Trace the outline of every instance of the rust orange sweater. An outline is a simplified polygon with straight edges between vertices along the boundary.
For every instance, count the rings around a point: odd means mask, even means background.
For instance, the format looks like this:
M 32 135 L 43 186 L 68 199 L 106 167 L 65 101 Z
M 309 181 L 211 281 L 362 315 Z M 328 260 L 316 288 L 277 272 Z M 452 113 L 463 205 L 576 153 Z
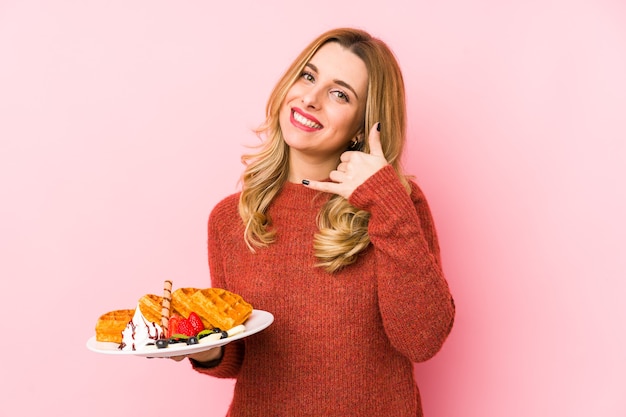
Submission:
M 264 331 L 226 346 L 221 362 L 213 368 L 195 368 L 200 372 L 217 377 L 237 379 L 229 417 L 381 416 L 414 417 L 422 415 L 419 393 L 413 377 L 413 362 L 426 361 L 438 352 L 451 329 L 454 316 L 454 304 L 442 272 L 435 230 L 427 202 L 415 183 L 410 196 L 406 193 L 391 167 L 387 165 L 352 193 L 350 203 L 371 212 L 369 231 L 371 244 L 356 263 L 332 275 L 315 266 L 312 241 L 317 230 L 316 215 L 327 196 L 298 184 L 287 183 L 268 211 L 277 232 L 277 242 L 252 254 L 243 241 L 243 225 L 237 211 L 238 193 L 226 198 L 215 207 L 209 219 L 208 249 L 212 286 L 221 287 L 240 294 L 256 308 L 274 313 L 275 322 Z

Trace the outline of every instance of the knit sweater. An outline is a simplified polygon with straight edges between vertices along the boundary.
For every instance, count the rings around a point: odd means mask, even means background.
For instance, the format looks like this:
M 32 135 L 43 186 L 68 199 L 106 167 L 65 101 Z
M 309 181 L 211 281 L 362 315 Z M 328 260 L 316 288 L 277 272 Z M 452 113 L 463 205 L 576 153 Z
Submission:
M 194 367 L 197 371 L 220 378 L 237 378 L 228 417 L 384 416 L 409 417 L 422 416 L 420 397 L 413 375 L 413 363 L 427 360 L 438 352 L 451 329 L 454 317 L 454 303 L 443 275 L 434 224 L 425 197 L 414 182 L 409 196 L 390 165 L 379 171 L 354 191 L 349 202 L 371 213 L 368 229 L 371 243 L 354 264 L 332 274 L 314 265 L 313 235 L 317 232 L 316 215 L 329 196 L 299 184 L 286 183 L 267 211 L 277 233 L 275 243 L 252 254 L 243 240 L 244 226 L 238 212 L 239 194 L 231 195 L 216 205 L 209 218 L 208 252 L 212 286 L 224 288 L 239 294 L 257 309 L 271 312 L 275 318 L 273 324 L 261 332 L 225 346 L 221 362 L 213 368 Z

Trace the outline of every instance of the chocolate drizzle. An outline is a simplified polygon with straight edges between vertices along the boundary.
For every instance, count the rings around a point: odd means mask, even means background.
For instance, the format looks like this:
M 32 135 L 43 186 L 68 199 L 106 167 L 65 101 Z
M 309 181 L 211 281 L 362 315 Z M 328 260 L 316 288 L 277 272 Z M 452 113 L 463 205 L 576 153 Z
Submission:
M 163 333 L 155 322 L 149 322 L 142 316 L 143 325 L 147 330 L 148 338 L 155 341 L 163 337 Z M 135 344 L 137 330 L 137 326 L 132 319 L 127 325 L 127 329 L 129 325 L 132 331 L 131 333 L 132 343 L 131 349 L 134 351 L 138 350 Z M 128 345 L 124 341 L 124 337 L 122 342 L 117 349 L 122 350 Z

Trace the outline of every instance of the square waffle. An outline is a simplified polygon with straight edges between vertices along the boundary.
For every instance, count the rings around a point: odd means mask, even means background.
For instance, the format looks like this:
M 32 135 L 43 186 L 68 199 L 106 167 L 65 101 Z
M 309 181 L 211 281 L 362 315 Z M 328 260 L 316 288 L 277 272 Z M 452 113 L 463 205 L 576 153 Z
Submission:
M 252 305 L 247 302 L 239 295 L 223 289 L 215 288 L 208 288 L 196 291 L 190 297 L 195 307 L 195 311 L 202 319 L 206 327 L 217 327 L 224 331 L 240 324 L 244 323 L 251 314 L 253 309 Z

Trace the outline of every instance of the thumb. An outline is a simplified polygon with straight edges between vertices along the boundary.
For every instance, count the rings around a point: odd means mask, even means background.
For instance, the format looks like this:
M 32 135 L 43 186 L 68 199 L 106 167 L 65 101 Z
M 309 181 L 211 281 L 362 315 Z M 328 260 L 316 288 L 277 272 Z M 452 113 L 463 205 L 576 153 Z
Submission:
M 369 147 L 369 154 L 377 156 L 384 156 L 380 139 L 380 121 L 371 127 L 368 139 Z

